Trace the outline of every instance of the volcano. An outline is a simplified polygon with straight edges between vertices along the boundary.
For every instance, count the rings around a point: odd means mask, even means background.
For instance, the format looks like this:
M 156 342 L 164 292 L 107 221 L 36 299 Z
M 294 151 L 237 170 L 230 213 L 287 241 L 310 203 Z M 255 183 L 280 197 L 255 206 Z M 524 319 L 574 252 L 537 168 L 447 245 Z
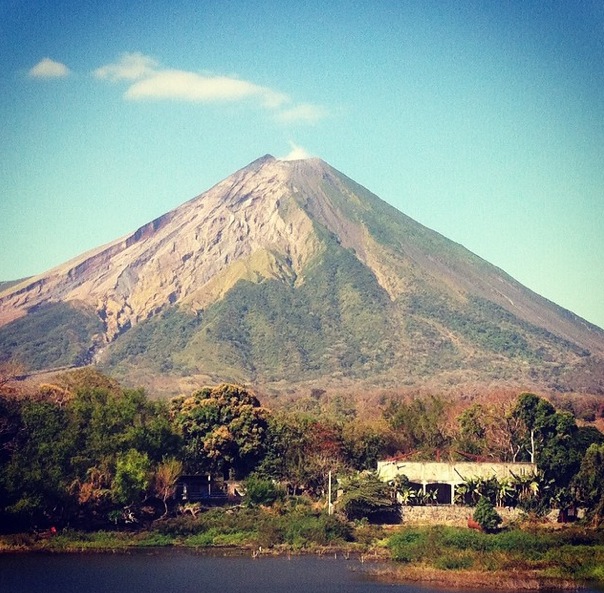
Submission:
M 462 246 L 417 223 L 318 158 L 286 161 L 265 155 L 203 193 L 121 239 L 84 254 L 39 276 L 0 286 L 0 359 L 18 359 L 31 370 L 94 364 L 119 377 L 159 378 L 175 393 L 185 381 L 237 381 L 276 391 L 317 386 L 357 386 L 365 389 L 430 383 L 444 386 L 470 382 L 483 385 L 503 382 L 562 391 L 604 392 L 604 331 L 540 296 Z

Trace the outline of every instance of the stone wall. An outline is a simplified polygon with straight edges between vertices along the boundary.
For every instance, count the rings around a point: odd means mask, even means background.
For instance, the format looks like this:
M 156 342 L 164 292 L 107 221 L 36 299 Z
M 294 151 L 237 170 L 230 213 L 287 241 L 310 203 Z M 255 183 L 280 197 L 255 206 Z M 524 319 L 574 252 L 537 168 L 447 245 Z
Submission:
M 467 526 L 467 519 L 473 515 L 474 508 L 465 506 L 439 505 L 435 506 L 402 506 L 402 516 L 403 524 L 410 525 L 444 525 L 464 527 Z M 502 518 L 504 526 L 520 518 L 523 513 L 519 508 L 496 508 Z

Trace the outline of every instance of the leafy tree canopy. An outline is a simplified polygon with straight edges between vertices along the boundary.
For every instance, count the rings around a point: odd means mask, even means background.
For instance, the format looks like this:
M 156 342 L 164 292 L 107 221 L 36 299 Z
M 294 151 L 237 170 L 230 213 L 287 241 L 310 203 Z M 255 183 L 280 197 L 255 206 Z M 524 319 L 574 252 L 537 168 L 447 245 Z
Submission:
M 181 433 L 184 441 L 184 462 L 187 471 L 198 473 L 209 471 L 228 474 L 231 470 L 240 475 L 246 475 L 254 468 L 264 451 L 267 432 L 267 411 L 261 407 L 258 399 L 244 388 L 233 385 L 222 384 L 216 387 L 203 389 L 195 392 L 190 396 L 175 398 L 171 403 L 171 416 L 174 424 Z
M 523 393 L 519 397 L 513 414 L 522 421 L 527 429 L 525 433 L 523 446 L 544 473 L 546 478 L 552 480 L 557 488 L 567 486 L 579 469 L 582 457 L 592 442 L 601 442 L 602 436 L 598 431 L 579 429 L 573 416 L 568 412 L 557 412 L 553 405 L 544 399 L 530 393 Z
M 393 497 L 393 491 L 387 484 L 377 478 L 373 473 L 364 472 L 353 476 L 343 482 L 344 495 L 338 500 L 338 506 L 348 519 L 353 520 L 365 518 L 382 522 L 394 522 L 400 520 L 399 505 Z
M 604 444 L 592 444 L 587 450 L 582 460 L 580 469 L 574 480 L 574 484 L 578 491 L 580 500 L 590 509 L 595 524 L 600 525 L 604 519 Z

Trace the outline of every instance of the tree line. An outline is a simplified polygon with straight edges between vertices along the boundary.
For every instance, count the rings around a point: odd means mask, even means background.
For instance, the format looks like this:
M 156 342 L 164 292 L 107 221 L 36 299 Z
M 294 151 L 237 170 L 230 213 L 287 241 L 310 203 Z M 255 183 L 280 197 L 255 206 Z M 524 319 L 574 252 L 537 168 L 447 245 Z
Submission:
M 604 515 L 604 437 L 594 426 L 579 426 L 571 413 L 557 410 L 548 400 L 526 392 L 504 406 L 500 403 L 469 405 L 452 417 L 447 400 L 438 396 L 391 399 L 374 419 L 364 420 L 348 415 L 328 418 L 302 412 L 268 410 L 249 390 L 233 384 L 208 387 L 166 402 L 152 400 L 141 390 L 124 388 L 112 379 L 86 369 L 64 374 L 56 384 L 42 385 L 30 394 L 14 394 L 8 381 L 0 386 L 0 524 L 7 530 L 21 530 L 52 525 L 94 529 L 130 521 L 157 520 L 175 511 L 174 491 L 180 475 L 208 475 L 246 480 L 251 500 L 268 501 L 278 495 L 325 497 L 329 471 L 349 487 L 344 499 L 351 518 L 357 518 L 373 504 L 382 511 L 390 488 L 406 486 L 379 484 L 371 474 L 379 459 L 405 454 L 409 459 L 466 459 L 510 461 L 534 461 L 539 469 L 538 493 L 523 500 L 528 509 L 537 512 L 554 505 L 582 504 L 598 522 Z M 480 496 L 491 496 L 486 484 L 473 488 Z M 500 502 L 500 489 L 494 488 L 493 502 Z

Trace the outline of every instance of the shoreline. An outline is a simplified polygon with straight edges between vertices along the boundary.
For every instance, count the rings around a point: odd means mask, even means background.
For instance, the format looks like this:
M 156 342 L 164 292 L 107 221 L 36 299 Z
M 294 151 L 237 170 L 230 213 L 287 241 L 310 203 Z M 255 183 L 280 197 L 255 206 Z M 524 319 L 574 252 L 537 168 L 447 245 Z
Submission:
M 444 570 L 419 566 L 401 566 L 396 565 L 383 569 L 376 569 L 372 574 L 377 580 L 389 583 L 411 583 L 439 588 L 482 591 L 486 590 L 503 591 L 578 591 L 588 588 L 586 584 L 566 579 L 538 575 L 535 571 L 519 571 L 512 573 L 469 570 Z
M 419 564 L 401 564 L 392 559 L 386 549 L 361 550 L 346 546 L 328 546 L 297 549 L 286 547 L 263 548 L 254 546 L 215 545 L 211 546 L 191 546 L 177 541 L 162 545 L 144 546 L 132 539 L 120 541 L 121 545 L 105 546 L 81 545 L 82 542 L 60 547 L 48 545 L 49 540 L 41 540 L 29 545 L 24 544 L 7 547 L 0 540 L 0 555 L 41 554 L 76 554 L 85 555 L 108 554 L 135 554 L 188 553 L 206 556 L 226 556 L 265 559 L 283 557 L 313 556 L 358 562 L 358 567 L 352 570 L 363 570 L 371 579 L 390 584 L 414 584 L 434 588 L 483 591 L 578 591 L 588 588 L 588 584 L 569 579 L 540 575 L 538 571 L 522 570 L 512 572 L 457 569 L 445 570 Z M 360 568 L 365 564 L 380 566 Z

